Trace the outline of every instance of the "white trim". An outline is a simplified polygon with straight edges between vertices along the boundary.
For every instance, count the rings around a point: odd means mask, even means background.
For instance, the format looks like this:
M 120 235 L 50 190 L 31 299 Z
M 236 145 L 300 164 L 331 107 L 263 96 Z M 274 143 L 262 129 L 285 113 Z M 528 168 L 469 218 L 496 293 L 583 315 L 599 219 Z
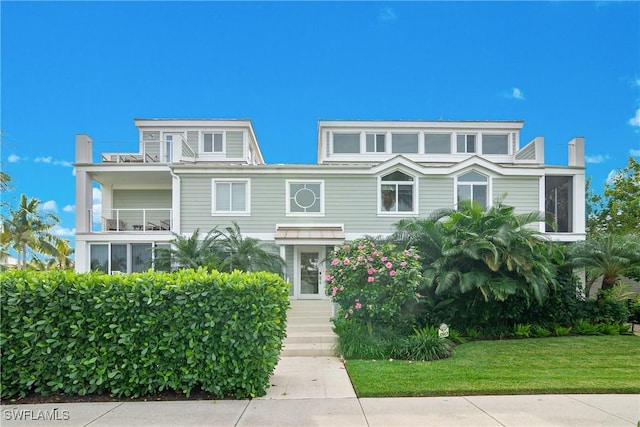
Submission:
M 211 192 L 212 196 L 211 215 L 214 216 L 251 216 L 251 178 L 211 178 Z M 245 211 L 235 211 L 231 210 L 233 203 L 230 199 L 230 211 L 216 211 L 216 183 L 236 183 L 241 182 L 245 183 Z
M 475 168 L 471 168 L 467 170 L 462 171 L 454 176 L 454 208 L 458 210 L 458 185 L 470 185 L 472 190 L 471 195 L 471 199 L 473 202 L 473 186 L 486 186 L 486 204 L 485 208 L 490 208 L 493 204 L 492 180 L 492 176 L 486 173 L 484 173 Z M 470 172 L 475 172 L 486 177 L 488 181 L 465 181 L 461 183 L 458 182 L 459 177 Z
M 325 259 L 326 249 L 325 245 L 315 245 L 311 246 L 307 245 L 300 245 L 296 244 L 294 247 L 294 264 L 293 268 L 294 276 L 294 298 L 299 299 L 327 299 L 328 297 L 325 292 L 326 284 L 325 274 L 324 272 L 326 268 L 326 261 Z M 302 294 L 301 289 L 300 264 L 301 258 L 300 253 L 304 251 L 309 252 L 318 252 L 318 292 L 315 294 Z
M 383 217 L 402 217 L 417 216 L 419 213 L 419 185 L 420 177 L 413 172 L 409 172 L 400 167 L 387 170 L 377 175 L 377 185 L 376 189 L 377 195 L 377 215 Z M 398 185 L 409 185 L 406 183 L 411 182 L 413 188 L 412 201 L 412 211 L 384 211 L 381 209 L 382 203 L 382 187 L 383 183 L 382 178 L 395 172 L 400 172 L 413 178 L 413 181 L 387 181 L 385 185 L 396 185 L 396 190 Z
M 224 157 L 226 150 L 226 130 L 216 129 L 210 130 L 202 130 L 198 131 L 198 155 L 205 157 Z M 204 151 L 204 138 L 205 134 L 212 134 L 212 151 Z M 222 134 L 222 151 L 216 151 L 215 149 L 215 134 Z

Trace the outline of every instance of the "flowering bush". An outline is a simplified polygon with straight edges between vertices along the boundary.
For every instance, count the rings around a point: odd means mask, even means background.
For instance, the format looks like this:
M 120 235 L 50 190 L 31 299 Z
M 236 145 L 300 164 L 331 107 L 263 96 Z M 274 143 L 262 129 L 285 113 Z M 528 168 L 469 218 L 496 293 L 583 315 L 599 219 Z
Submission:
M 377 243 L 363 238 L 349 243 L 331 252 L 329 265 L 327 271 L 327 290 L 333 301 L 339 304 L 339 308 L 337 320 L 357 321 L 366 325 L 370 334 L 372 334 L 374 325 L 394 326 L 406 321 L 408 314 L 406 308 L 412 301 L 416 301 L 419 296 L 416 292 L 421 279 L 419 256 L 412 250 L 402 250 L 390 243 Z

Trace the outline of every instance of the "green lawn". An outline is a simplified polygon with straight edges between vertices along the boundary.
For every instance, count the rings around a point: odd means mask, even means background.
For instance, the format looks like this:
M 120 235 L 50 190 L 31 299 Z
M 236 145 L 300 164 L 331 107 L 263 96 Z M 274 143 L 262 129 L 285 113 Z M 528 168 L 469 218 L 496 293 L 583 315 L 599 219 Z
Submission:
M 450 358 L 431 362 L 348 360 L 346 366 L 358 397 L 511 394 L 576 393 L 640 393 L 640 336 L 580 336 L 552 338 L 494 341 L 476 341 L 457 346 Z

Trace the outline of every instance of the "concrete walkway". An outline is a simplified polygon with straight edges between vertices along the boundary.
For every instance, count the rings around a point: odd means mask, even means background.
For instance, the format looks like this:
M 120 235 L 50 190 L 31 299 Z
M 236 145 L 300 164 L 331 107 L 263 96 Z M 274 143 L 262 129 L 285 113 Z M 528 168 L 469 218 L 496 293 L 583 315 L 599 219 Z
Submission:
M 637 427 L 640 420 L 640 395 L 535 395 L 408 398 L 357 398 L 342 363 L 336 357 L 283 357 L 271 379 L 271 386 L 266 396 L 251 400 L 156 402 L 65 403 L 33 405 L 2 405 L 0 425 L 5 426 L 277 426 L 539 426 L 624 426 Z

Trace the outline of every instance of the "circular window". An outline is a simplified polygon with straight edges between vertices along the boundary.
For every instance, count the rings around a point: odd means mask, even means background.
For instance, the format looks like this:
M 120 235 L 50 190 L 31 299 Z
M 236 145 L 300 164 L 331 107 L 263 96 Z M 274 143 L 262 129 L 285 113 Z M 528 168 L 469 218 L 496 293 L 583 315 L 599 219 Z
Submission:
M 315 203 L 317 198 L 315 193 L 311 189 L 307 188 L 302 188 L 295 192 L 294 199 L 295 203 L 302 209 L 308 209 L 312 207 Z

